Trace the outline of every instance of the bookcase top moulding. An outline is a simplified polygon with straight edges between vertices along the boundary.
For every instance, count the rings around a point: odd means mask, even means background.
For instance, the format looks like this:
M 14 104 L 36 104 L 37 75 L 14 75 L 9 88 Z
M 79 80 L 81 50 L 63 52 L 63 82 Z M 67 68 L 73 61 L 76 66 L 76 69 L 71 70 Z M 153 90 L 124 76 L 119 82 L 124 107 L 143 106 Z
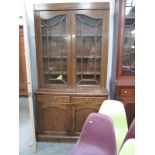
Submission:
M 85 9 L 98 10 L 108 10 L 110 5 L 109 6 L 109 2 L 94 2 L 92 3 L 53 3 L 47 4 L 49 3 L 45 4 L 35 4 L 33 5 L 33 9 L 34 11 L 49 10 L 70 10 L 74 9 L 72 10 L 78 9 L 76 10 L 80 9 L 79 10 Z

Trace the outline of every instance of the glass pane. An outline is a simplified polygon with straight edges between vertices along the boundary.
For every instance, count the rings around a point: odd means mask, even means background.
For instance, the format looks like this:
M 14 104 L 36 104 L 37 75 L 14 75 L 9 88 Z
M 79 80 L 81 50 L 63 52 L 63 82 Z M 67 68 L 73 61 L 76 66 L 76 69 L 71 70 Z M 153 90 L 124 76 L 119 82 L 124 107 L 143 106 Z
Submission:
M 125 25 L 124 38 L 124 42 L 123 57 L 122 74 L 124 76 L 134 76 L 135 74 L 135 2 L 132 0 L 127 0 L 126 2 L 125 21 Z
M 76 15 L 76 72 L 76 81 L 77 85 L 99 85 L 100 83 L 100 75 L 101 57 L 101 53 L 102 33 L 102 19 L 97 19 L 91 18 L 87 16 L 83 15 Z
M 46 84 L 67 84 L 67 47 L 66 42 L 67 44 L 66 25 L 66 16 L 62 15 L 58 16 L 57 16 L 48 20 L 43 20 L 41 21 L 42 37 L 43 58 L 44 75 L 44 79 Z

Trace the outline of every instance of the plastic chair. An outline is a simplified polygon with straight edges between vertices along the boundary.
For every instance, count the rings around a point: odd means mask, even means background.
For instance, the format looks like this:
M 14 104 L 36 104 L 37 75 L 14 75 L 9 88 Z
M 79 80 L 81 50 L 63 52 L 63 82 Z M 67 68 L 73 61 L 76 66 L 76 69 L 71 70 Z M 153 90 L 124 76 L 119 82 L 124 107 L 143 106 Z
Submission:
M 126 141 L 123 146 L 121 150 L 120 151 L 119 155 L 135 155 L 135 139 L 130 139 Z
M 122 102 L 114 100 L 105 100 L 102 104 L 99 110 L 99 113 L 102 114 L 108 115 L 108 116 L 112 118 L 114 126 L 115 134 L 116 138 L 116 142 L 117 152 L 119 152 L 123 142 L 125 136 L 128 130 L 128 128 L 126 114 L 124 106 Z
M 116 147 L 115 134 L 113 124 L 111 118 L 105 115 L 103 115 L 96 113 L 91 113 L 86 120 L 81 132 L 80 136 L 78 140 L 70 154 L 71 155 L 116 155 Z

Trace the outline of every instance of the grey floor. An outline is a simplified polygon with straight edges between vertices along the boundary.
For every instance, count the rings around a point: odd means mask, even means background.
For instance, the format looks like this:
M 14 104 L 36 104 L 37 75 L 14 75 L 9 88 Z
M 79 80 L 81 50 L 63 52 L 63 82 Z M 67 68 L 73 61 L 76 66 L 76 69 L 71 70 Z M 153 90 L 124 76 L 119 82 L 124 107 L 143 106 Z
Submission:
M 31 136 L 32 138 L 31 130 L 31 126 L 29 116 L 28 102 L 27 98 L 22 98 L 24 97 L 20 98 L 19 99 L 19 155 L 68 155 L 74 144 L 70 143 L 63 143 L 47 142 L 49 143 L 43 142 L 37 142 L 37 152 L 33 153 L 32 148 L 28 146 L 31 142 Z

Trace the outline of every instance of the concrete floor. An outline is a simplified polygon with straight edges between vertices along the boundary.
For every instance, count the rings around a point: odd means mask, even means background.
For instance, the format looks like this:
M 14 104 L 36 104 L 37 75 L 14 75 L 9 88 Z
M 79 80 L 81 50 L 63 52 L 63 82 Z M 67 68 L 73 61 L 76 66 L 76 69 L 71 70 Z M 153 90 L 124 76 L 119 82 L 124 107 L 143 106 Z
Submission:
M 31 147 L 30 147 L 27 145 L 31 143 L 31 136 L 32 138 L 31 130 L 31 126 L 29 117 L 28 100 L 29 99 L 25 98 L 21 97 L 23 98 L 19 98 L 19 155 L 68 155 L 74 144 L 68 143 L 63 143 L 47 142 L 49 143 L 43 142 L 37 142 L 37 152 L 33 153 Z

